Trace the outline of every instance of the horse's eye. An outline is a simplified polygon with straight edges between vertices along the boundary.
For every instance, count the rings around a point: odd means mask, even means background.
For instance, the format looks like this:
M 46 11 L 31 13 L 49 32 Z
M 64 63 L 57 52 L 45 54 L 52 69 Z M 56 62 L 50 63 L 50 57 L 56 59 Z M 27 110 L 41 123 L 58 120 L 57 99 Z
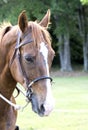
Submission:
M 27 55 L 26 57 L 25 55 L 25 59 L 28 63 L 29 62 L 33 63 L 34 60 L 32 56 Z

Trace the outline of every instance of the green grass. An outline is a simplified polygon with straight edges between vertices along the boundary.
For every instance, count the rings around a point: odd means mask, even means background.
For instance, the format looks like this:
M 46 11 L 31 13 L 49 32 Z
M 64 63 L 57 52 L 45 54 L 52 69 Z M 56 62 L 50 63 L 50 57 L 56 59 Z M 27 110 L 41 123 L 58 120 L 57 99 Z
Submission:
M 88 78 L 87 76 L 85 77 L 67 77 L 62 78 L 60 77 L 58 78 L 54 78 L 54 82 L 56 83 L 53 83 L 52 89 L 55 100 L 55 107 L 54 111 L 49 115 L 51 116 L 45 117 L 40 117 L 31 110 L 31 105 L 29 104 L 23 111 L 19 111 L 18 117 L 17 124 L 18 125 L 20 126 L 20 130 L 88 130 Z M 17 103 L 23 105 L 25 104 L 25 101 L 23 96 L 21 94 L 17 99 Z

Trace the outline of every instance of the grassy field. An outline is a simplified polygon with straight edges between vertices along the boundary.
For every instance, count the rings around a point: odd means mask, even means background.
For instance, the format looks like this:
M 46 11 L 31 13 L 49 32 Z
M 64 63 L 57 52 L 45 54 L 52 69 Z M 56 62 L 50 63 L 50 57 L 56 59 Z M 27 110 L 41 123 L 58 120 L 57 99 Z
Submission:
M 20 127 L 20 130 L 88 130 L 88 76 L 82 76 L 84 77 L 78 76 L 80 77 L 56 77 L 54 78 L 54 82 L 52 86 L 52 89 L 55 100 L 55 108 L 53 112 L 47 117 L 40 117 L 31 110 L 31 105 L 27 106 L 23 111 L 19 111 L 19 113 L 17 123 Z M 17 103 L 23 105 L 25 104 L 25 101 L 23 96 L 21 94 L 17 99 Z

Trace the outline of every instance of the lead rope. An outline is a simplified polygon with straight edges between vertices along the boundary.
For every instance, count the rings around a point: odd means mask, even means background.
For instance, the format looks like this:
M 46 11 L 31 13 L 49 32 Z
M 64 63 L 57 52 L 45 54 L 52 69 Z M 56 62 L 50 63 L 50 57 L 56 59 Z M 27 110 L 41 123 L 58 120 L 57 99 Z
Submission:
M 0 98 L 2 99 L 7 103 L 13 107 L 14 107 L 15 110 L 22 110 L 22 112 L 24 108 L 28 106 L 27 105 L 30 103 L 28 102 L 30 101 L 26 100 L 27 101 L 26 105 L 22 106 L 18 105 L 13 103 L 5 97 L 0 93 Z
M 6 98 L 0 93 L 0 98 L 2 99 L 7 103 L 13 107 L 14 107 L 15 110 L 19 110 L 23 108 L 19 105 L 13 103 Z

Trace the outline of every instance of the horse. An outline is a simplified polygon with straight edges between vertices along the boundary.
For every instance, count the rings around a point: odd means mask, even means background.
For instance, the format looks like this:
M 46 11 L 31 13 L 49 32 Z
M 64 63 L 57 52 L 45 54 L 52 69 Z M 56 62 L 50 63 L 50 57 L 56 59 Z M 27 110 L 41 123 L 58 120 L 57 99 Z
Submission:
M 13 26 L 11 24 L 7 24 L 3 26 L 1 24 L 0 31 L 0 94 L 8 100 L 13 103 L 16 103 L 14 98 L 13 95 L 14 89 L 16 88 L 16 84 L 19 83 L 25 88 L 27 100 L 30 101 L 32 108 L 33 111 L 40 116 L 47 116 L 50 114 L 54 107 L 54 101 L 51 88 L 51 83 L 52 79 L 50 76 L 50 70 L 51 66 L 55 53 L 51 45 L 51 37 L 48 31 L 48 26 L 50 22 L 50 11 L 49 9 L 43 18 L 40 22 L 36 21 L 28 21 L 28 17 L 27 16 L 26 11 L 22 11 L 19 15 L 18 20 L 18 24 Z M 7 103 L 4 99 L 0 97 L 0 130 L 14 130 L 18 129 L 16 126 L 17 112 L 18 111 L 14 109 L 14 107 Z

